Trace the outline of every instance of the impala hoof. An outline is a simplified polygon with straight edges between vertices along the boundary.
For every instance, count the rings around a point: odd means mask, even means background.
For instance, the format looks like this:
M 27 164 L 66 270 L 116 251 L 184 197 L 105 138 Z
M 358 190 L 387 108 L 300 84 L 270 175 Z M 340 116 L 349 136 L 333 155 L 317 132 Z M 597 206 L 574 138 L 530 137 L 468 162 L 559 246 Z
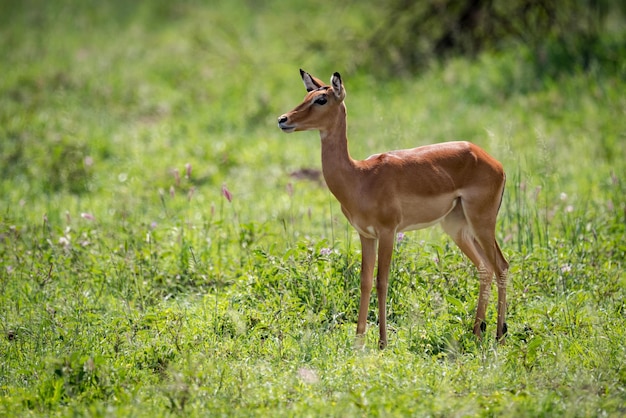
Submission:
M 484 320 L 479 323 L 475 323 L 473 330 L 474 335 L 481 341 L 483 336 L 486 331 L 486 323 Z
M 505 342 L 506 336 L 508 332 L 508 327 L 506 323 L 504 323 L 502 328 L 501 335 L 500 333 L 497 337 L 497 339 L 500 344 L 504 344 Z

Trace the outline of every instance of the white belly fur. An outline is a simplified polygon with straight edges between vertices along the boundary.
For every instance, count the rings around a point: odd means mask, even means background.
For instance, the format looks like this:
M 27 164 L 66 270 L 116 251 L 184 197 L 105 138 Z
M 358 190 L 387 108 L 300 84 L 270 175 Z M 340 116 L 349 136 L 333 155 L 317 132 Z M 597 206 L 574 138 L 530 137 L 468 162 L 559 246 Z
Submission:
M 452 199 L 452 203 L 450 207 L 439 217 L 433 220 L 428 222 L 418 223 L 411 223 L 404 225 L 399 226 L 398 232 L 402 232 L 414 230 L 424 229 L 437 224 L 443 220 L 456 206 L 457 202 L 457 199 Z
M 402 224 L 398 225 L 396 232 L 402 232 L 427 228 L 437 224 L 451 212 L 456 207 L 457 199 L 446 199 L 451 202 L 450 207 L 445 210 L 441 216 L 431 221 L 427 222 Z M 359 234 L 365 237 L 373 239 L 377 239 L 379 234 L 375 227 L 372 225 L 363 226 L 357 221 L 348 216 L 349 221 Z

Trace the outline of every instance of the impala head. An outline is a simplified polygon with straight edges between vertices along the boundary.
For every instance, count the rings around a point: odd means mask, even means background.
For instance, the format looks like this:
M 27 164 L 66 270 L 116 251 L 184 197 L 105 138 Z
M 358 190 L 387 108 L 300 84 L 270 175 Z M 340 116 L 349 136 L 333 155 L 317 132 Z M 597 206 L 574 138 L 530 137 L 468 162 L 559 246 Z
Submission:
M 306 130 L 317 130 L 324 131 L 335 122 L 337 115 L 343 115 L 343 112 L 338 112 L 339 108 L 345 110 L 343 103 L 346 94 L 343 85 L 340 74 L 336 72 L 331 77 L 330 85 L 327 85 L 303 70 L 300 70 L 301 76 L 307 91 L 308 92 L 302 103 L 289 112 L 284 114 L 278 118 L 278 127 L 287 133 Z

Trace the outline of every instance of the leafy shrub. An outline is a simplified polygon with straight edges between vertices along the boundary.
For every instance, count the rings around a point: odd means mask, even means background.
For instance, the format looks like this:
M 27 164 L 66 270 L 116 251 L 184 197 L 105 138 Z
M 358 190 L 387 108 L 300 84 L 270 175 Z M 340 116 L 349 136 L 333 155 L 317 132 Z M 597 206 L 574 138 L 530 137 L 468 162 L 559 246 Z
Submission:
M 522 44 L 534 53 L 533 59 L 539 67 L 539 73 L 548 75 L 580 69 L 587 70 L 598 65 L 624 68 L 619 58 L 623 45 L 617 51 L 603 40 L 603 34 L 609 29 L 607 19 L 611 12 L 620 13 L 617 7 L 604 0 L 571 0 L 560 2 L 524 0 L 506 1 L 472 0 L 446 0 L 434 2 L 416 2 L 401 0 L 394 0 L 389 2 L 378 27 L 369 38 L 369 61 L 366 65 L 383 74 L 410 74 L 424 67 L 435 59 L 463 56 L 475 57 L 481 52 Z

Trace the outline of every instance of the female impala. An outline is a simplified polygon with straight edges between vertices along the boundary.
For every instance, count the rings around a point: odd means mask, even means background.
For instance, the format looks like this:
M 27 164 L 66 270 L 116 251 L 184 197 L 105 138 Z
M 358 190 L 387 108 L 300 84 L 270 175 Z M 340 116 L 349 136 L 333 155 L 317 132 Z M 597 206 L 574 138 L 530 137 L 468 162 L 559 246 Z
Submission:
M 480 289 L 473 333 L 480 338 L 486 327 L 484 320 L 493 276 L 496 275 L 498 294 L 497 338 L 502 343 L 507 330 L 505 321 L 506 305 L 506 279 L 508 265 L 495 239 L 495 223 L 505 185 L 505 174 L 501 164 L 476 145 L 466 142 L 449 142 L 378 154 L 361 161 L 351 159 L 348 149 L 345 99 L 346 93 L 339 73 L 333 73 L 330 86 L 300 69 L 301 76 L 308 93 L 301 104 L 278 118 L 278 126 L 285 132 L 308 130 L 320 130 L 323 175 L 330 190 L 339 201 L 346 217 L 359 233 L 362 247 L 361 292 L 357 329 L 357 344 L 363 344 L 377 250 L 378 254 L 377 290 L 379 314 L 379 348 L 386 348 L 386 300 L 389 271 L 396 234 L 403 231 L 425 228 L 440 222 L 443 228 L 480 271 Z

